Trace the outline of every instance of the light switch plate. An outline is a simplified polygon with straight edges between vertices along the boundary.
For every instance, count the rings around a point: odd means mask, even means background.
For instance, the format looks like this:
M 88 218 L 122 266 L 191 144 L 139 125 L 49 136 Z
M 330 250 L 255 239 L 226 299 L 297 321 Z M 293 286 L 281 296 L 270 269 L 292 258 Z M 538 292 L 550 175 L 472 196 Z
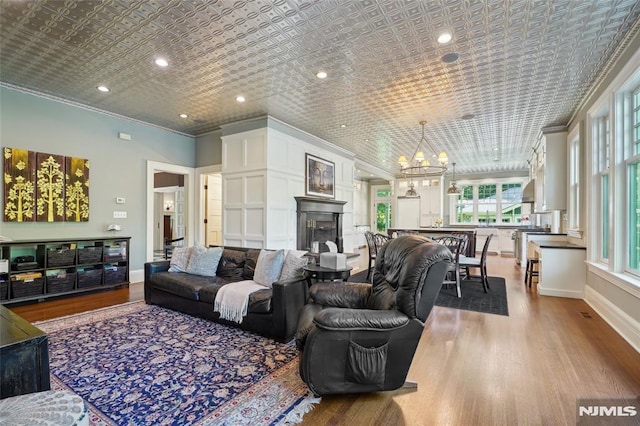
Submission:
M 113 218 L 119 218 L 123 219 L 127 218 L 127 212 L 125 211 L 114 211 L 113 214 Z

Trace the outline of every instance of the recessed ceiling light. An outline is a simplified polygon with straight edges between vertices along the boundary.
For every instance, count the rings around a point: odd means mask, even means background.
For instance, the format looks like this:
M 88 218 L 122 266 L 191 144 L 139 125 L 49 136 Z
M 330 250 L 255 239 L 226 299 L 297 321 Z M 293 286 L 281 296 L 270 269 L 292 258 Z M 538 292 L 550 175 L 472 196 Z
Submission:
M 97 89 L 102 92 L 105 93 L 109 92 L 111 90 L 107 87 L 102 85 L 101 86 L 97 86 Z
M 327 77 L 327 73 L 324 71 L 319 71 L 316 75 L 318 79 L 323 79 Z
M 189 117 L 188 116 L 188 115 L 184 113 L 183 113 L 179 115 L 181 119 L 182 118 L 184 119 Z
M 494 151 L 498 151 L 499 149 L 497 146 L 493 148 Z
M 240 95 L 241 96 L 237 96 L 236 99 L 237 102 L 242 103 L 246 101 L 245 97 Z
M 345 128 L 348 126 L 345 124 L 341 124 L 340 126 L 341 128 Z
M 156 64 L 161 67 L 166 67 L 168 66 L 168 62 L 166 59 L 162 58 L 157 58 L 155 61 Z
M 459 58 L 459 54 L 454 52 L 450 53 L 448 53 L 442 56 L 442 61 L 446 63 L 451 63 L 457 61 Z
M 438 43 L 443 44 L 447 43 L 452 40 L 452 35 L 449 33 L 445 32 L 445 33 L 440 34 L 437 39 Z

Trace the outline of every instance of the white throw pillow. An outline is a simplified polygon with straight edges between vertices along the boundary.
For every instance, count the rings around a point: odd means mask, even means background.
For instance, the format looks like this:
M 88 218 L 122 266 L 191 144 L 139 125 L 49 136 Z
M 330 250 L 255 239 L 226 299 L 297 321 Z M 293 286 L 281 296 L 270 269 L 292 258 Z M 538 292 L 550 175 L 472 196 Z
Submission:
M 186 272 L 187 267 L 192 251 L 192 247 L 175 247 L 172 252 L 172 256 L 170 260 L 170 266 L 168 272 Z
M 285 256 L 285 252 L 283 249 L 274 251 L 261 250 L 257 261 L 253 279 L 258 284 L 271 288 L 273 283 L 278 280 L 283 267 Z
M 296 250 L 290 249 L 285 251 L 285 259 L 291 255 L 294 257 L 300 258 L 304 256 L 309 251 L 301 250 Z
M 294 251 L 289 251 L 286 256 L 280 276 L 278 281 L 283 281 L 295 278 L 299 278 L 303 276 L 304 272 L 303 268 L 307 265 L 308 261 L 308 257 L 297 257 L 295 253 L 291 253 Z
M 208 248 L 201 246 L 193 247 L 193 250 L 186 269 L 186 272 L 191 274 L 204 276 L 215 277 L 219 261 L 220 261 L 223 251 L 223 247 Z

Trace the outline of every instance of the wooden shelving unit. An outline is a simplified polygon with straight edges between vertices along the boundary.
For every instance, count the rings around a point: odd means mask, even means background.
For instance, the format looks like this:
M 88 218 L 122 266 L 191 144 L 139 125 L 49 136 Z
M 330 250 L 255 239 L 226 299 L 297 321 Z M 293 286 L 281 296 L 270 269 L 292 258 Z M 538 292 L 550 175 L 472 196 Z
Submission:
M 48 298 L 125 286 L 129 285 L 129 263 L 130 237 L 119 237 L 103 238 L 90 238 L 0 241 L 0 304 L 6 304 L 44 300 Z

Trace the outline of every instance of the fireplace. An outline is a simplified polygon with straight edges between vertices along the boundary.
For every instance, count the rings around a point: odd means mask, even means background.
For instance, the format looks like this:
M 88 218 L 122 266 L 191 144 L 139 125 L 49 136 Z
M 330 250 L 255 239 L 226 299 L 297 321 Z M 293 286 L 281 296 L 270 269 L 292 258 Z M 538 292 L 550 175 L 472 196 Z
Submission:
M 320 253 L 329 251 L 328 245 L 324 244 L 327 241 L 335 242 L 339 252 L 343 253 L 342 221 L 343 207 L 346 201 L 339 201 L 327 199 L 304 197 L 295 197 L 297 204 L 297 249 Z

